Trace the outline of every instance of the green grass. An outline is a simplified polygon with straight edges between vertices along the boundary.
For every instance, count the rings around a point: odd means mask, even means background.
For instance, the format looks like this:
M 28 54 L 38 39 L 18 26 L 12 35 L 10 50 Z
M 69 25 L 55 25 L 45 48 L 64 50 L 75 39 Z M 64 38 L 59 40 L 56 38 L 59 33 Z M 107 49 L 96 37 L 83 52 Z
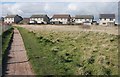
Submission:
M 1 45 L 0 50 L 2 50 L 2 53 L 0 59 L 1 63 L 2 61 L 2 56 L 4 59 L 5 55 L 5 54 L 7 50 L 11 37 L 13 32 L 13 28 L 12 27 L 6 31 L 1 34 L 3 35 L 0 35 L 0 45 L 1 43 L 0 47 Z
M 28 56 L 30 59 L 30 61 L 34 70 L 37 75 L 118 75 L 118 36 L 116 35 L 112 35 L 104 33 L 85 32 L 69 32 L 47 31 L 41 31 L 37 32 L 37 33 L 33 31 L 29 31 L 23 28 L 18 27 L 23 38 L 24 42 L 27 52 Z
M 4 54 L 7 48 L 11 38 L 13 32 L 13 28 L 11 28 L 6 31 L 2 33 L 2 54 Z

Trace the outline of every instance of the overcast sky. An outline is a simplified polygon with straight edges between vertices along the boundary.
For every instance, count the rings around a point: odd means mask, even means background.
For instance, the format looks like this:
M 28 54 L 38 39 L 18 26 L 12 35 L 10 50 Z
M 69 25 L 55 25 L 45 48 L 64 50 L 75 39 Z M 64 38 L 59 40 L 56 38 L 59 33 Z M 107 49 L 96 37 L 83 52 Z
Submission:
M 89 14 L 94 15 L 96 20 L 98 19 L 100 13 L 105 13 L 116 14 L 116 20 L 118 16 L 118 1 L 120 0 L 64 0 L 66 1 L 62 0 L 23 0 L 25 1 L 21 0 L 2 0 L 2 2 L 0 4 L 0 10 L 2 11 L 0 15 L 2 16 L 6 16 L 8 14 L 18 14 L 23 16 L 24 17 L 29 17 L 33 14 L 46 14 L 51 17 L 54 14 L 71 14 L 72 16 L 77 15 L 82 15 L 86 14 L 87 15 Z

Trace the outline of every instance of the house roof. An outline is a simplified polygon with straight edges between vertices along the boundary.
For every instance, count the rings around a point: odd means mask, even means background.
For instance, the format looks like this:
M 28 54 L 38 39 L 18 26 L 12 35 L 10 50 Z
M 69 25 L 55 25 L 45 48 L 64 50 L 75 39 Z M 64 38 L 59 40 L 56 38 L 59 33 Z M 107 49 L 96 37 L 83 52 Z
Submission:
M 114 19 L 115 18 L 115 14 L 100 14 L 100 17 L 98 18 L 113 18 Z
M 48 15 L 44 14 L 41 14 L 39 15 L 33 15 L 29 18 L 43 18 Z
M 29 18 L 23 18 L 22 22 L 23 21 L 29 21 Z
M 73 19 L 76 17 L 71 17 Z
M 4 18 L 13 18 L 17 15 L 8 15 Z
M 68 14 L 55 14 L 55 16 L 54 14 L 52 18 L 70 18 L 70 15 Z
M 93 19 L 95 17 L 92 15 L 76 15 L 75 18 L 78 19 Z
M 29 18 L 22 18 L 24 19 L 20 22 L 29 22 Z

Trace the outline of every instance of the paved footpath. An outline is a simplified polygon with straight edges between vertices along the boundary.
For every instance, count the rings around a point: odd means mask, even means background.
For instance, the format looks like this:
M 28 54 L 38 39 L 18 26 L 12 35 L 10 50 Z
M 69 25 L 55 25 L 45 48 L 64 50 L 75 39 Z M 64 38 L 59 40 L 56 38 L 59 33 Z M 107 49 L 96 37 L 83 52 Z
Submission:
M 8 56 L 7 67 L 6 74 L 9 75 L 34 75 L 34 74 L 30 65 L 28 61 L 26 52 L 22 38 L 18 30 L 15 28 L 14 30 L 13 41 L 11 46 L 11 50 L 10 48 Z

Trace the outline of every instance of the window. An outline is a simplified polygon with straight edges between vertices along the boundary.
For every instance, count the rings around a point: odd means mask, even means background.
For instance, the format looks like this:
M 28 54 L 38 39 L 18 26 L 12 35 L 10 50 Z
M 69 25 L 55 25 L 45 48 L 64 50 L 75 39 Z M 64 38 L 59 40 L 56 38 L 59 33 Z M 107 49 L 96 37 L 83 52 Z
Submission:
M 102 23 L 105 25 L 107 23 Z
M 114 20 L 110 18 L 110 21 L 112 21 Z

